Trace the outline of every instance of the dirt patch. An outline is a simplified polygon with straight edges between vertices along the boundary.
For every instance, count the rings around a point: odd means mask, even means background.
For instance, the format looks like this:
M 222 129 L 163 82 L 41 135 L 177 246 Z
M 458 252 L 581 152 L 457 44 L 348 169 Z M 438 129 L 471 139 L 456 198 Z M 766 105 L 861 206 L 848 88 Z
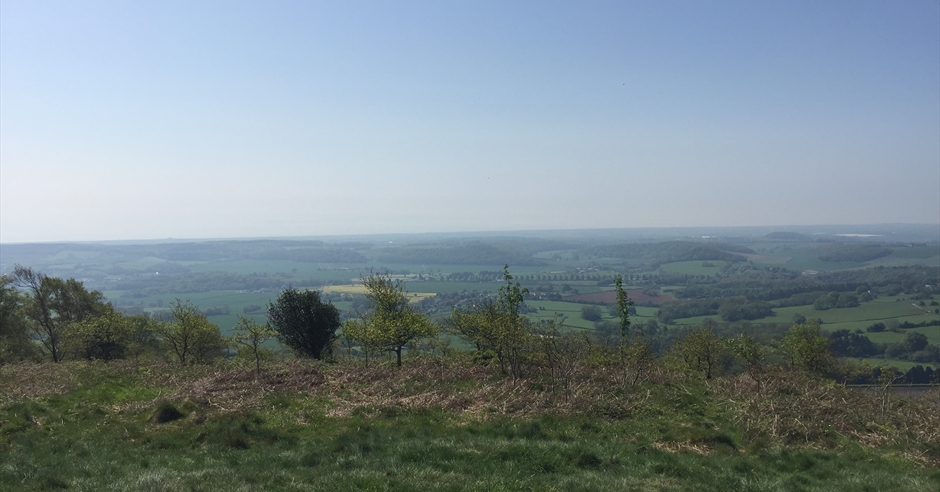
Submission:
M 616 291 L 605 291 L 591 294 L 582 294 L 565 297 L 563 300 L 577 302 L 587 302 L 613 304 L 617 303 Z M 645 294 L 639 290 L 635 290 L 627 289 L 626 291 L 629 297 L 636 305 L 643 306 L 658 306 L 665 302 L 675 299 L 671 296 L 667 295 L 651 296 Z

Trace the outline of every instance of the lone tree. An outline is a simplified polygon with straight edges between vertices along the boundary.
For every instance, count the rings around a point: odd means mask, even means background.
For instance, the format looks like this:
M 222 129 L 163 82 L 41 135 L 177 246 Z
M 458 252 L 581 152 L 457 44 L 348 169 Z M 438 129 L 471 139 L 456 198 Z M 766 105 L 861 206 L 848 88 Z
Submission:
M 260 364 L 262 344 L 271 338 L 275 337 L 279 334 L 270 328 L 267 324 L 263 325 L 243 316 L 239 315 L 237 323 L 233 329 L 236 333 L 232 339 L 235 343 L 244 347 L 250 352 L 255 361 L 256 373 L 260 375 Z
M 757 384 L 758 391 L 761 391 L 762 379 L 766 357 L 766 349 L 752 337 L 743 333 L 738 337 L 727 341 L 729 347 L 731 351 L 740 361 L 744 365 L 746 374 Z
M 581 318 L 588 321 L 596 322 L 602 320 L 602 311 L 600 307 L 596 306 L 583 306 L 581 310 Z
M 299 354 L 316 359 L 328 358 L 332 356 L 332 346 L 336 338 L 336 331 L 340 326 L 340 314 L 337 308 L 330 303 L 321 302 L 319 291 L 301 290 L 286 288 L 276 300 L 268 305 L 268 314 L 271 326 L 278 332 L 278 339 L 285 345 Z
M 623 286 L 623 275 L 618 275 L 615 281 L 616 299 L 616 309 L 619 320 L 620 333 L 619 348 L 621 367 L 625 383 L 628 378 L 628 370 L 631 366 L 634 372 L 630 382 L 634 385 L 639 381 L 655 360 L 655 355 L 648 340 L 643 337 L 642 325 L 632 322 L 630 318 L 631 313 L 634 309 L 634 302 L 629 296 Z
M 522 376 L 522 367 L 535 338 L 531 325 L 525 317 L 519 314 L 525 297 L 528 293 L 528 289 L 522 287 L 519 282 L 513 283 L 513 277 L 508 270 L 508 265 L 504 265 L 503 275 L 506 285 L 500 287 L 496 302 L 487 301 L 478 306 L 460 309 L 455 308 L 452 313 L 450 324 L 457 333 L 475 346 L 480 353 L 489 353 L 495 356 L 503 373 L 511 375 L 514 382 Z
M 105 313 L 68 326 L 63 335 L 63 347 L 71 356 L 88 360 L 108 360 L 121 359 L 125 357 L 132 343 L 133 328 L 129 320 L 119 312 L 110 309 Z
M 211 322 L 188 301 L 184 302 L 178 299 L 171 304 L 173 320 L 163 325 L 159 330 L 163 340 L 176 356 L 181 364 L 189 362 L 206 362 L 216 357 L 221 356 L 225 345 L 218 326 Z
M 373 274 L 362 279 L 366 291 L 365 296 L 371 304 L 372 310 L 358 319 L 350 320 L 344 325 L 344 333 L 351 338 L 362 343 L 368 351 L 384 350 L 394 352 L 398 368 L 402 366 L 402 351 L 405 346 L 418 339 L 435 335 L 438 329 L 423 313 L 411 306 L 402 281 L 392 279 L 389 274 Z
M 620 326 L 622 343 L 626 341 L 630 334 L 629 332 L 632 325 L 630 318 L 631 310 L 634 305 L 634 301 L 632 301 L 623 286 L 623 279 L 622 275 L 618 275 L 615 281 L 616 294 L 617 298 L 617 311 Z M 642 329 L 639 325 L 635 325 L 635 335 L 642 336 Z
M 676 342 L 669 354 L 675 365 L 690 372 L 698 372 L 703 374 L 706 380 L 710 380 L 721 367 L 723 362 L 729 355 L 727 344 L 714 333 L 714 324 L 706 320 L 701 329 L 689 332 L 684 338 Z
M 829 339 L 822 335 L 819 324 L 815 321 L 792 326 L 789 332 L 784 338 L 780 346 L 781 351 L 787 356 L 792 367 L 810 373 L 823 374 L 831 368 L 833 361 L 833 357 L 829 347 Z

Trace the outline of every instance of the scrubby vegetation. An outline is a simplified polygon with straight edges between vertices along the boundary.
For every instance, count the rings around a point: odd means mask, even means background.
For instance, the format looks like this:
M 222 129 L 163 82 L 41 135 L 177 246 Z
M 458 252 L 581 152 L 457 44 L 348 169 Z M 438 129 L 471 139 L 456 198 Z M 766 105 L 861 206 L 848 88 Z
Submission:
M 0 488 L 14 490 L 58 488 L 120 490 L 378 489 L 489 490 L 497 489 L 850 490 L 925 490 L 940 487 L 940 391 L 926 388 L 917 399 L 900 395 L 892 388 L 906 376 L 895 370 L 836 359 L 832 350 L 866 349 L 855 332 L 823 333 L 818 322 L 803 320 L 765 341 L 710 322 L 663 334 L 655 322 L 638 323 L 620 277 L 615 280 L 617 325 L 593 334 L 571 330 L 560 316 L 535 322 L 525 316 L 527 291 L 505 268 L 497 297 L 454 309 L 442 326 L 410 304 L 402 283 L 383 273 L 363 278 L 369 310 L 345 323 L 350 332 L 334 338 L 339 315 L 316 295 L 296 296 L 291 308 L 299 313 L 325 308 L 333 314 L 325 318 L 296 316 L 266 328 L 241 319 L 237 337 L 228 341 L 191 303 L 176 301 L 169 321 L 122 315 L 76 280 L 62 281 L 21 269 L 2 284 L 4 343 L 0 368 Z M 263 340 L 294 330 L 328 344 L 310 352 L 293 347 L 295 356 L 264 349 Z M 930 347 L 926 337 L 911 335 L 904 342 L 905 350 L 920 354 Z M 225 344 L 242 346 L 237 356 L 223 358 Z M 22 293 L 11 286 L 31 282 L 36 288 Z M 848 388 L 850 381 L 871 383 L 866 389 Z M 279 299 L 268 311 L 285 310 Z M 934 378 L 921 368 L 916 377 Z
M 547 369 L 537 369 L 515 382 L 468 356 L 437 358 L 424 355 L 395 369 L 390 361 L 365 366 L 356 359 L 322 364 L 301 359 L 265 362 L 261 375 L 238 361 L 193 366 L 154 361 L 78 362 L 6 365 L 0 370 L 0 488 L 7 490 L 79 489 L 124 490 L 378 489 L 475 490 L 511 489 L 540 490 L 930 490 L 940 486 L 940 422 L 937 415 L 938 394 L 911 401 L 881 392 L 868 393 L 774 369 L 762 374 L 760 388 L 747 376 L 726 376 L 711 380 L 656 365 L 638 385 L 624 384 L 618 372 L 591 362 L 576 370 L 566 392 L 552 387 Z

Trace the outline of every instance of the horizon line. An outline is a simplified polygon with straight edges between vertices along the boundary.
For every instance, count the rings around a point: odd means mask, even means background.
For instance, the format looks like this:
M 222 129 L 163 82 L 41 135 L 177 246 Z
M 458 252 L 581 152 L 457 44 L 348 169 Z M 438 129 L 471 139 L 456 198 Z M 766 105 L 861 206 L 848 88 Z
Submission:
M 320 238 L 331 238 L 385 236 L 459 235 L 504 234 L 526 234 L 572 232 L 586 232 L 648 230 L 751 229 L 830 227 L 858 227 L 899 226 L 940 227 L 940 223 L 926 223 L 883 222 L 879 223 L 845 224 L 803 224 L 769 225 L 705 226 L 663 226 L 548 229 L 514 229 L 492 230 L 442 231 L 357 233 L 335 234 L 265 236 L 185 237 L 110 239 L 61 240 L 41 241 L 0 241 L 0 245 L 81 244 L 124 243 L 159 242 L 163 243 L 186 242 L 273 240 L 308 240 Z

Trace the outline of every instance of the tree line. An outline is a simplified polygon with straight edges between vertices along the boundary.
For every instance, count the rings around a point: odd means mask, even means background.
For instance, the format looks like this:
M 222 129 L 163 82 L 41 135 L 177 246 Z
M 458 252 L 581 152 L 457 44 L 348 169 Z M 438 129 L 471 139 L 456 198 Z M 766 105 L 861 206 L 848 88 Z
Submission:
M 171 305 L 172 319 L 165 321 L 141 315 L 127 316 L 114 309 L 99 291 L 88 291 L 81 282 L 74 279 L 64 280 L 44 275 L 29 268 L 17 266 L 11 276 L 0 277 L 0 362 L 49 358 L 54 362 L 70 358 L 109 360 L 131 357 L 162 350 L 183 362 L 192 361 L 205 362 L 224 354 L 225 345 L 218 328 L 188 302 L 177 301 Z
M 793 272 L 768 269 L 748 271 L 741 275 L 721 279 L 713 283 L 689 285 L 675 292 L 677 298 L 714 298 L 743 296 L 752 301 L 780 301 L 790 299 L 789 305 L 813 304 L 821 293 L 835 292 L 860 294 L 869 291 L 874 295 L 896 295 L 902 293 L 914 296 L 929 297 L 936 292 L 940 271 L 939 267 L 904 266 L 900 267 L 883 267 L 825 272 L 814 275 L 803 275 Z M 809 297 L 798 297 L 807 293 L 816 294 Z
M 726 244 L 714 245 L 688 241 L 668 241 L 656 243 L 637 243 L 597 246 L 582 249 L 584 254 L 600 257 L 604 257 L 645 260 L 654 268 L 666 263 L 686 261 L 717 260 L 734 262 L 745 261 L 745 257 L 738 253 L 755 253 L 748 248 Z
M 67 358 L 109 360 L 155 354 L 184 364 L 207 363 L 225 355 L 228 347 L 239 347 L 239 356 L 250 358 L 260 373 L 265 343 L 274 337 L 297 356 L 325 360 L 350 355 L 367 363 L 387 353 L 401 367 L 406 353 L 445 356 L 453 351 L 442 334 L 456 335 L 471 347 L 471 357 L 518 381 L 533 372 L 550 373 L 551 384 L 566 392 L 580 368 L 601 364 L 618 372 L 625 383 L 636 384 L 657 367 L 663 366 L 709 379 L 726 372 L 744 372 L 760 386 L 765 373 L 775 367 L 827 377 L 843 382 L 866 382 L 891 376 L 900 382 L 906 376 L 890 369 L 866 366 L 836 359 L 859 343 L 854 334 L 837 332 L 825 337 L 816 321 L 796 323 L 778 339 L 764 344 L 746 333 L 722 337 L 712 321 L 673 335 L 667 347 L 656 343 L 656 323 L 639 324 L 631 319 L 632 304 L 619 277 L 616 281 L 618 323 L 611 330 L 583 331 L 568 328 L 563 317 L 534 322 L 525 316 L 524 299 L 528 293 L 504 266 L 502 286 L 496 298 L 484 298 L 454 309 L 443 323 L 434 322 L 410 301 L 403 283 L 388 274 L 373 273 L 363 279 L 370 308 L 342 321 L 338 309 L 313 290 L 284 289 L 267 307 L 268 323 L 261 324 L 240 316 L 232 338 L 221 337 L 219 328 L 187 301 L 176 300 L 171 306 L 171 319 L 163 320 L 142 316 L 126 316 L 114 310 L 99 291 L 87 291 L 79 280 L 52 278 L 18 265 L 13 275 L 2 277 L 0 292 L 0 363 L 45 359 L 57 362 Z M 911 351 L 922 352 L 929 346 L 919 337 L 904 341 Z M 916 377 L 923 379 L 923 367 Z

